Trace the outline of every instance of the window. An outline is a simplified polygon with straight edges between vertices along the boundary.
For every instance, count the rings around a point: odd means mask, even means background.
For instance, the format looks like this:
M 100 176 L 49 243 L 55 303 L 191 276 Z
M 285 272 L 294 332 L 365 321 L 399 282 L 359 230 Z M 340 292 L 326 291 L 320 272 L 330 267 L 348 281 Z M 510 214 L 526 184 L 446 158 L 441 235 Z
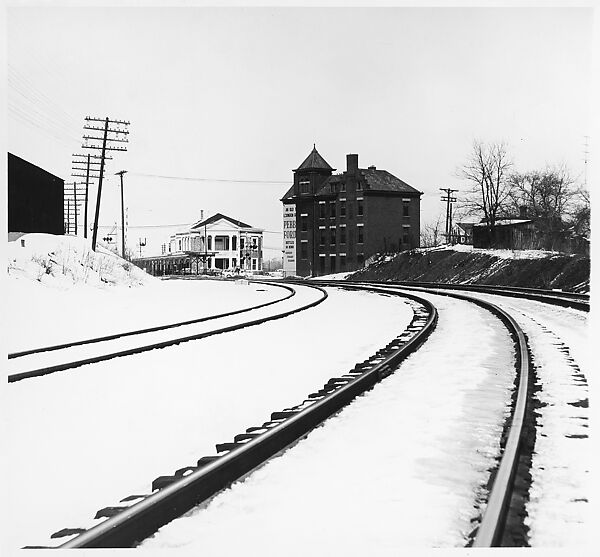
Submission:
M 324 246 L 326 242 L 326 233 L 325 229 L 320 229 L 320 234 L 319 236 L 320 242 L 319 242 L 321 246 Z
M 346 186 L 345 182 L 342 182 L 340 185 L 340 192 L 345 192 L 346 190 Z
M 308 227 L 308 219 L 306 215 L 302 215 L 301 218 L 301 230 L 304 232 L 306 232 Z
M 357 191 L 361 191 L 363 189 L 362 182 L 360 181 L 357 182 L 357 188 L 356 186 Z
M 346 228 L 345 226 L 340 228 L 340 244 L 344 245 L 345 243 L 346 245 Z
M 237 250 L 237 236 L 233 236 L 232 239 L 232 250 L 235 251 Z
M 334 273 L 336 270 L 336 257 L 335 255 L 331 255 L 330 258 L 330 272 Z
M 320 273 L 324 274 L 325 270 L 325 257 L 323 256 L 324 257 L 319 257 L 319 261 Z
M 232 258 L 232 267 L 235 268 L 237 267 L 237 258 Z
M 181 251 L 182 249 L 182 241 L 180 240 L 178 240 L 178 251 Z
M 240 250 L 243 250 L 245 245 L 245 240 L 242 236 L 240 239 Z M 209 250 L 210 248 L 210 243 L 209 245 Z
M 405 217 L 409 217 L 410 215 L 409 210 L 409 206 L 410 206 L 409 202 L 403 201 L 403 216 Z
M 336 193 L 337 189 L 336 184 L 332 183 L 330 185 L 330 189 L 331 193 Z
M 357 262 L 359 265 L 363 265 L 364 263 L 364 254 L 360 253 L 358 254 L 357 255 Z
M 340 268 L 339 270 L 343 272 L 344 271 L 346 270 L 346 257 L 345 255 L 341 255 L 340 258 Z
M 319 217 L 321 218 L 325 218 L 326 216 L 326 206 L 324 202 L 323 203 L 319 203 Z
M 346 202 L 344 201 L 340 201 L 340 217 L 345 217 L 346 215 Z
M 218 251 L 228 251 L 229 249 L 229 236 L 215 236 L 215 250 Z
M 208 236 L 208 250 L 212 250 L 212 236 Z
M 360 226 L 362 227 L 358 227 L 357 231 L 358 237 L 357 243 L 361 244 L 364 243 L 364 227 Z
M 308 194 L 310 189 L 310 181 L 304 180 L 303 180 L 299 182 L 300 188 L 300 193 L 303 194 Z
M 253 258 L 252 259 L 252 270 L 256 270 L 257 268 L 257 259 Z
M 409 245 L 410 241 L 410 225 L 403 225 L 402 228 L 402 243 L 406 245 Z
M 301 259 L 306 260 L 308 257 L 308 246 L 307 242 L 301 242 Z
M 335 201 L 330 201 L 329 204 L 329 210 L 330 218 L 335 218 L 336 214 L 336 205 Z
M 357 216 L 363 216 L 364 212 L 364 207 L 363 202 L 362 200 L 358 200 L 357 205 Z
M 335 245 L 336 241 L 336 230 L 335 228 L 331 228 L 330 231 L 330 243 L 331 245 Z

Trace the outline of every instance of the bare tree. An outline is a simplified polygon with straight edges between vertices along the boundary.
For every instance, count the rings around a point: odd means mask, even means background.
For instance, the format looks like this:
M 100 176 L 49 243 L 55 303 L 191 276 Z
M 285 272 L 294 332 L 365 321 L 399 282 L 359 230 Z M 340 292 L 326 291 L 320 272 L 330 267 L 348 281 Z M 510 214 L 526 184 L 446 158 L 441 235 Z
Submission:
M 590 201 L 590 192 L 581 185 L 575 192 L 573 203 L 573 207 L 569 215 L 569 223 L 574 233 L 589 238 L 590 232 L 590 220 L 591 216 Z
M 518 214 L 522 206 L 526 208 L 529 216 L 547 218 L 563 218 L 568 214 L 576 194 L 575 182 L 565 165 L 554 167 L 548 167 L 542 171 L 536 171 L 525 173 L 513 173 L 510 177 L 510 198 L 513 211 Z
M 509 158 L 505 143 L 495 143 L 485 144 L 479 141 L 474 141 L 472 152 L 468 160 L 458 171 L 458 176 L 470 182 L 471 189 L 466 193 L 464 207 L 472 214 L 478 213 L 483 215 L 485 222 L 492 228 L 495 224 L 497 219 L 505 213 L 505 208 L 509 196 L 511 185 L 508 179 L 512 163 Z
M 424 225 L 421 229 L 421 247 L 436 247 L 442 244 L 444 235 L 441 223 L 441 216 L 438 216 L 436 220 Z

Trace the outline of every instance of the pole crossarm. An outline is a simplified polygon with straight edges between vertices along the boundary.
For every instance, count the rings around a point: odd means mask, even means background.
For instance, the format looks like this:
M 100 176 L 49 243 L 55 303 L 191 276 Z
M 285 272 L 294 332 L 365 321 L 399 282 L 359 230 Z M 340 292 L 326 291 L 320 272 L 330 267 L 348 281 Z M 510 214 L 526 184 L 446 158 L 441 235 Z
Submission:
M 125 130 L 115 129 L 109 128 L 107 131 L 110 133 L 116 133 L 127 134 L 131 133 L 127 130 Z M 98 127 L 88 126 L 84 126 L 84 129 L 89 130 L 105 131 L 104 130 L 104 128 Z
M 99 159 L 103 158 L 99 155 L 91 154 L 77 154 L 73 153 L 72 156 L 75 157 L 81 157 L 87 160 L 88 156 L 91 159 Z M 97 161 L 91 161 L 90 159 L 90 164 L 100 164 L 100 161 L 96 162 Z M 112 157 L 106 156 L 105 155 L 105 160 L 112 160 Z
M 122 142 L 128 143 L 129 142 L 127 138 L 122 138 L 124 139 L 118 138 L 108 138 L 105 140 L 109 141 Z M 93 140 L 102 141 L 105 139 L 101 137 L 89 136 L 85 136 L 84 134 L 83 139 L 88 140 Z
M 105 150 L 106 151 L 125 151 L 128 149 L 125 147 L 105 147 L 93 145 L 82 145 L 82 148 Z
M 105 122 L 107 121 L 110 123 L 127 125 L 131 125 L 129 121 L 124 121 L 107 118 L 97 118 L 86 116 L 85 119 L 87 121 Z

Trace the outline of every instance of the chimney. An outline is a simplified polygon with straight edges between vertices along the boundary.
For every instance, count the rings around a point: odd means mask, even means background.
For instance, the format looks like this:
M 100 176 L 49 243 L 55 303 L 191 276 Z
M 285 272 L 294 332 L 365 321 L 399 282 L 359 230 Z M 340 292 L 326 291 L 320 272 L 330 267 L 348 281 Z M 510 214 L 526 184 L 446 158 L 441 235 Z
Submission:
M 358 154 L 347 154 L 346 159 L 347 157 L 347 172 L 350 174 L 356 174 L 358 171 Z
M 201 209 L 200 217 L 200 221 L 204 220 L 204 211 L 205 210 Z

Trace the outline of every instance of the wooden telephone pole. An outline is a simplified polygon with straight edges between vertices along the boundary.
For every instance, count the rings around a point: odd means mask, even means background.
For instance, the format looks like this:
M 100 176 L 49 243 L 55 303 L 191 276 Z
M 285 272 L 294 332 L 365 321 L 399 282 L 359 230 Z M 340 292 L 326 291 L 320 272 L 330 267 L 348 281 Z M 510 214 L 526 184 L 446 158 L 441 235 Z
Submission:
M 123 180 L 123 175 L 128 171 L 122 170 L 114 174 L 121 176 L 120 177 L 121 199 L 121 206 L 122 228 L 122 258 L 126 260 L 125 243 L 125 214 L 124 203 Z
M 438 188 L 442 191 L 446 193 L 446 196 L 441 198 L 441 200 L 446 202 L 446 222 L 445 229 L 446 243 L 449 244 L 451 239 L 452 221 L 452 203 L 457 201 L 456 197 L 452 197 L 452 193 L 459 191 L 457 189 L 445 188 Z
M 71 176 L 85 178 L 85 197 L 84 220 L 84 238 L 87 238 L 88 230 L 89 230 L 88 223 L 89 186 L 91 185 L 91 180 L 99 178 L 97 165 L 101 165 L 100 156 L 98 155 L 86 154 L 73 154 L 74 160 L 72 160 L 73 167 L 72 168 L 73 172 Z M 112 160 L 112 157 L 105 156 L 106 160 Z
M 125 129 L 130 123 L 126 121 L 113 120 L 108 117 L 104 118 L 98 118 L 86 117 L 85 120 L 84 130 L 93 130 L 103 132 L 102 137 L 84 135 L 83 138 L 86 142 L 82 147 L 84 148 L 101 150 L 97 197 L 92 240 L 92 249 L 94 252 L 96 248 L 101 195 L 105 164 L 107 151 L 127 151 L 126 146 L 115 145 L 115 143 L 127 143 L 129 131 Z M 104 123 L 103 127 L 98 126 L 100 122 Z M 86 143 L 90 141 L 99 143 Z M 122 126 L 120 127 L 110 127 L 112 126 Z

